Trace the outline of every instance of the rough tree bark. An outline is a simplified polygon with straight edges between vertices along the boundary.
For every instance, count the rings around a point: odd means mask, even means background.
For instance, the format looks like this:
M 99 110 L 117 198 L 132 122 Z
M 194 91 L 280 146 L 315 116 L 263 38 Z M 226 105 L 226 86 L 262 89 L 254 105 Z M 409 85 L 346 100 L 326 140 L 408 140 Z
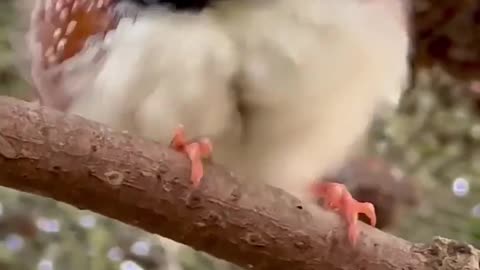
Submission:
M 185 157 L 167 148 L 124 132 L 114 132 L 99 124 L 74 116 L 70 116 L 26 102 L 4 97 L 0 99 L 0 185 L 62 201 L 82 209 L 87 209 L 177 241 L 250 269 L 343 270 L 366 269 L 370 270 L 479 269 L 479 253 L 472 246 L 437 237 L 431 244 L 414 244 L 362 224 L 360 241 L 355 249 L 347 244 L 344 226 L 334 214 L 317 209 L 313 212 L 307 211 L 298 200 L 278 189 L 261 185 L 245 185 L 237 178 L 218 166 L 207 166 L 205 180 L 199 189 L 193 189 L 189 180 L 189 165 Z

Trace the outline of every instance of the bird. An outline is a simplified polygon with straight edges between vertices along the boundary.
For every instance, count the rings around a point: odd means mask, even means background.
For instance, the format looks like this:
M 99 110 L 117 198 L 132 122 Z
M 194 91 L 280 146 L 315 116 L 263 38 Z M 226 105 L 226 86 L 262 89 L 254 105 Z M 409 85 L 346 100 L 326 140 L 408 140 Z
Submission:
M 37 0 L 29 12 L 29 23 L 24 38 L 28 52 L 28 76 L 37 92 L 40 104 L 106 124 L 115 129 L 126 130 L 165 144 L 188 156 L 191 162 L 191 181 L 196 188 L 203 178 L 203 161 L 211 158 L 247 181 L 260 182 L 283 189 L 307 204 L 312 204 L 322 197 L 326 207 L 339 213 L 348 221 L 348 240 L 355 245 L 359 234 L 357 226 L 358 214 L 363 213 L 370 217 L 371 225 L 375 225 L 375 210 L 372 204 L 355 200 L 343 184 L 315 180 L 338 170 L 351 153 L 356 141 L 365 134 L 375 114 L 389 96 L 400 93 L 407 83 L 409 48 L 408 5 L 406 0 L 96 0 Z

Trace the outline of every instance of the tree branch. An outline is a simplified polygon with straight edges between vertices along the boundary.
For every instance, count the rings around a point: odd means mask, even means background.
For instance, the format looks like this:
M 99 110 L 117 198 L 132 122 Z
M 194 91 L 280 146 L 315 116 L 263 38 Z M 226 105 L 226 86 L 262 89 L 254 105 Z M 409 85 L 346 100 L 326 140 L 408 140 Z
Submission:
M 126 133 L 114 132 L 99 124 L 74 116 L 68 116 L 53 110 L 10 98 L 0 98 L 0 185 L 52 198 L 80 208 L 90 210 L 188 245 L 244 267 L 254 269 L 277 270 L 282 269 L 311 270 L 315 269 L 350 270 L 366 269 L 373 270 L 398 270 L 435 269 L 436 261 L 444 264 L 450 260 L 455 267 L 450 269 L 478 269 L 478 254 L 471 246 L 439 239 L 431 245 L 415 245 L 362 224 L 360 241 L 355 249 L 350 248 L 346 238 L 344 226 L 334 214 L 318 210 L 312 214 L 304 209 L 299 201 L 278 189 L 264 185 L 248 186 L 218 166 L 207 166 L 205 180 L 199 189 L 194 190 L 189 180 L 189 164 L 182 155 L 148 140 L 144 140 Z

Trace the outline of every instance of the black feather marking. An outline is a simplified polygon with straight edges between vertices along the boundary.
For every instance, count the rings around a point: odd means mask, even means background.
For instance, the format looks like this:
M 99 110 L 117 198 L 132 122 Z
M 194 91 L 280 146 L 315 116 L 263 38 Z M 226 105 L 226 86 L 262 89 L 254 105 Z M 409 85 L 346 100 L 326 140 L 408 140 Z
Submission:
M 209 5 L 211 1 L 209 0 L 123 0 L 125 1 L 129 1 L 144 7 L 156 5 L 164 6 L 168 6 L 174 10 L 183 11 L 201 11 Z

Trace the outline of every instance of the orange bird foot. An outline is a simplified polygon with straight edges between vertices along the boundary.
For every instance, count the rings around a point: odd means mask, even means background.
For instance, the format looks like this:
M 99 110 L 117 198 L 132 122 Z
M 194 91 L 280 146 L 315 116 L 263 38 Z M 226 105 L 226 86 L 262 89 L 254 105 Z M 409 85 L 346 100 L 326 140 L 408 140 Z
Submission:
M 211 157 L 213 147 L 211 142 L 209 139 L 205 138 L 190 142 L 186 140 L 185 132 L 184 127 L 181 125 L 175 129 L 174 135 L 172 140 L 169 146 L 177 151 L 185 153 L 191 162 L 191 180 L 194 186 L 194 187 L 198 187 L 204 174 L 204 170 L 202 160 Z
M 312 190 L 315 197 L 323 199 L 324 207 L 339 213 L 346 221 L 348 226 L 348 235 L 350 243 L 355 246 L 359 234 L 358 225 L 357 223 L 359 214 L 365 214 L 370 220 L 371 227 L 376 225 L 376 219 L 375 210 L 373 204 L 366 202 L 359 202 L 355 200 L 343 184 L 328 182 L 320 182 L 313 185 Z

